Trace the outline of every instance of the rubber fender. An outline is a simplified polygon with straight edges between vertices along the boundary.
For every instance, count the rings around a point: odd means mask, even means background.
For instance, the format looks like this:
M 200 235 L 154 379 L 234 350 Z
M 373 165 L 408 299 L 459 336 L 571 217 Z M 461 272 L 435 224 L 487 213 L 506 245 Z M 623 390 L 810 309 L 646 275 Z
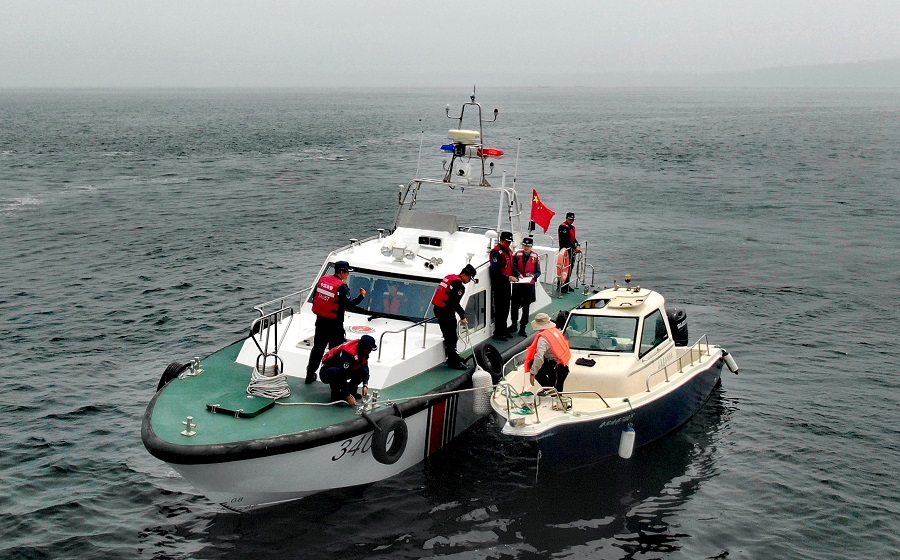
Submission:
M 373 434 L 371 450 L 374 458 L 380 463 L 388 465 L 396 463 L 404 453 L 408 440 L 408 427 L 405 421 L 401 418 L 392 415 L 381 418 L 377 423 L 379 429 L 375 430 Z M 393 439 L 390 448 L 387 447 L 387 441 L 393 432 Z
M 495 383 L 502 377 L 503 358 L 499 350 L 493 345 L 488 343 L 483 345 L 479 350 L 479 364 L 487 371 L 491 374 L 492 379 Z
M 157 393 L 166 385 L 180 374 L 187 366 L 186 364 L 182 364 L 178 362 L 171 362 L 164 371 L 160 379 L 157 389 Z
M 569 310 L 560 310 L 557 314 L 554 322 L 560 330 L 563 330 L 569 315 Z

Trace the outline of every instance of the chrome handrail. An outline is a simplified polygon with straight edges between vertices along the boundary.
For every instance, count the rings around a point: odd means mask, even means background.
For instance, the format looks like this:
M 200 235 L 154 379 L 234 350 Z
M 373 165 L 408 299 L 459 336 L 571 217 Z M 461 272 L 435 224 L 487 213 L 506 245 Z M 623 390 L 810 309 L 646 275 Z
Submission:
M 301 305 L 304 298 L 303 295 L 311 291 L 313 288 L 311 287 L 268 301 L 257 305 L 253 307 L 260 315 L 261 317 L 266 315 L 265 308 L 277 303 L 280 310 L 285 308 L 284 301 L 296 296 L 300 296 Z
M 679 368 L 673 373 L 680 373 L 684 371 L 685 367 L 693 366 L 695 364 L 694 353 L 698 354 L 695 362 L 699 362 L 704 354 L 703 350 L 705 347 L 705 355 L 711 355 L 709 348 L 708 335 L 705 334 L 698 338 L 696 342 L 685 350 L 681 355 L 656 371 L 648 375 L 646 380 L 647 392 L 650 392 L 650 379 L 661 372 L 665 374 L 665 381 L 670 382 L 668 371 L 670 365 L 677 364 Z M 684 362 L 685 355 L 690 359 L 690 363 L 686 364 Z
M 383 339 L 386 334 L 394 334 L 403 333 L 403 349 L 401 359 L 405 359 L 405 356 L 407 344 L 407 331 L 415 327 L 422 325 L 423 327 L 423 339 L 422 348 L 426 348 L 427 332 L 427 324 L 436 320 L 436 318 L 428 318 L 410 325 L 402 329 L 382 332 L 379 338 L 378 345 L 378 355 L 375 362 L 380 362 L 381 354 L 383 347 Z

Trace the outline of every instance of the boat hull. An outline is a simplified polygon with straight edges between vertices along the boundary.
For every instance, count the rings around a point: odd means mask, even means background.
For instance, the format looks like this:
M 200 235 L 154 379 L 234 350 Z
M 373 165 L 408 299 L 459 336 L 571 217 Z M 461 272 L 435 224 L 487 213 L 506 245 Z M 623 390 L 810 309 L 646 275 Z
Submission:
M 599 461 L 618 454 L 622 430 L 631 424 L 635 431 L 635 448 L 648 444 L 676 430 L 686 422 L 704 405 L 719 382 L 724 361 L 719 358 L 671 391 L 650 402 L 643 404 L 623 413 L 563 424 L 534 436 L 521 436 L 521 439 L 540 452 L 540 465 L 554 470 L 566 470 Z
M 372 430 L 305 449 L 238 460 L 197 463 L 181 463 L 169 460 L 169 465 L 211 501 L 232 509 L 247 509 L 294 500 L 327 490 L 371 483 L 388 478 L 416 465 L 475 423 L 480 417 L 473 412 L 472 393 L 459 393 L 448 398 L 431 402 L 427 407 L 404 418 L 408 431 L 407 444 L 400 458 L 393 464 L 380 463 L 372 454 L 372 442 L 374 434 Z

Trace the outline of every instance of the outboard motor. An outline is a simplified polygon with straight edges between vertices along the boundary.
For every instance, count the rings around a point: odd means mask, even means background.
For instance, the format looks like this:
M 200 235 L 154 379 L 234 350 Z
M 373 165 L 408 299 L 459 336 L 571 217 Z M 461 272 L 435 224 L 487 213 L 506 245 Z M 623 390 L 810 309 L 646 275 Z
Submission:
M 687 346 L 689 342 L 688 327 L 686 313 L 683 309 L 676 307 L 670 307 L 666 309 L 667 318 L 673 338 L 676 346 Z

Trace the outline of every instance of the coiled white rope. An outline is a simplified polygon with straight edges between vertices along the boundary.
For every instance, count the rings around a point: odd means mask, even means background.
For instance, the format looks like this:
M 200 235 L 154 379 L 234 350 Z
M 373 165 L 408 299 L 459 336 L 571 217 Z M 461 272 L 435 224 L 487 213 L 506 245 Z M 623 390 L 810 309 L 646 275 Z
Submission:
M 254 367 L 251 376 L 251 380 L 246 391 L 248 394 L 260 397 L 272 399 L 278 399 L 290 396 L 291 392 L 287 382 L 287 376 L 283 373 L 277 372 L 277 368 L 275 364 L 266 366 L 262 372 Z

